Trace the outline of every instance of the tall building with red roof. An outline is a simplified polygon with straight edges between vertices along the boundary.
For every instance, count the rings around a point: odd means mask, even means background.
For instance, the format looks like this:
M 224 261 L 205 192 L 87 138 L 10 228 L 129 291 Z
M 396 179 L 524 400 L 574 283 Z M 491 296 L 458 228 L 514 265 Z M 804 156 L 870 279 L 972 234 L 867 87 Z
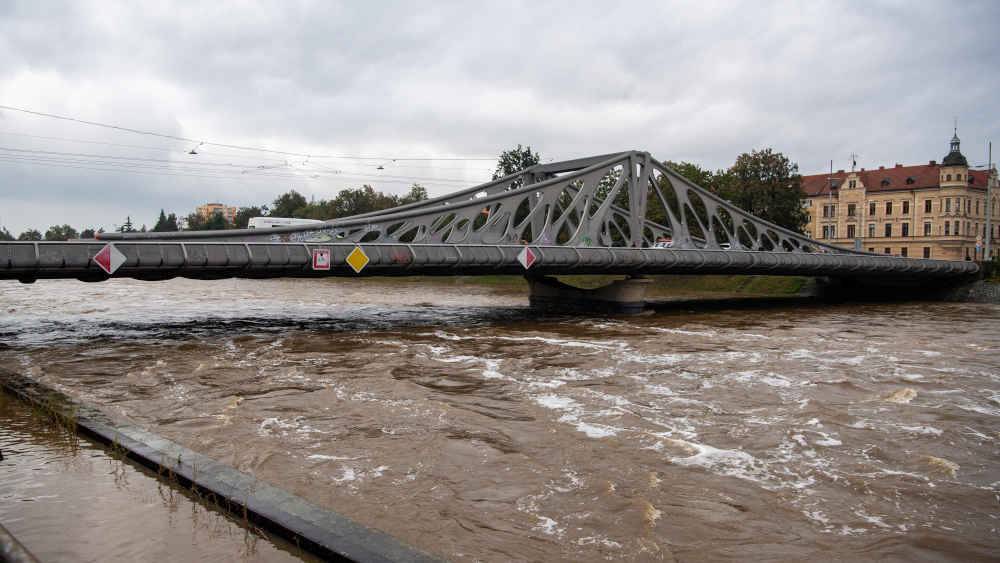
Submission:
M 933 160 L 923 165 L 880 167 L 876 169 L 803 176 L 802 185 L 807 197 L 803 203 L 809 216 L 806 229 L 809 236 L 832 244 L 874 252 L 912 257 L 959 260 L 984 258 L 987 205 L 991 205 L 991 255 L 997 256 L 1000 236 L 999 195 L 994 185 L 991 203 L 987 203 L 988 171 L 969 170 L 967 159 L 962 155 L 957 130 L 950 143 L 950 150 L 940 164 Z

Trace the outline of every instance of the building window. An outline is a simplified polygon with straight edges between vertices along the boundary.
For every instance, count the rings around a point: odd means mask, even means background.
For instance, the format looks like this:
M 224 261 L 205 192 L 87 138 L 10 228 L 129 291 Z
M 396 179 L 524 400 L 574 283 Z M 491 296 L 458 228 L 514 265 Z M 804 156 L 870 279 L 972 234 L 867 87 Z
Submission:
M 947 174 L 946 177 L 946 181 L 950 181 L 952 180 L 952 176 L 951 174 Z
M 836 225 L 830 225 L 830 238 L 836 238 Z
M 966 214 L 971 214 L 971 199 L 966 198 L 968 199 L 964 200 L 966 201 Z
M 888 255 L 891 254 L 891 248 L 889 247 L 885 247 L 884 250 L 884 254 Z
M 932 232 L 932 223 L 930 222 L 925 222 L 924 225 L 924 236 L 931 236 Z
M 956 180 L 960 180 L 962 179 L 962 175 L 963 174 L 959 173 L 957 174 L 956 175 Z
M 905 247 L 901 247 L 900 254 L 903 257 L 907 257 L 908 255 L 908 249 Z
M 856 205 L 852 203 L 848 205 L 847 213 L 848 217 L 855 217 L 856 215 Z
M 915 179 L 912 177 L 908 177 L 906 181 L 905 182 L 907 185 L 911 185 L 915 183 Z
M 925 203 L 924 208 L 925 213 L 931 213 L 932 209 L 932 200 L 927 199 L 924 203 Z
M 872 238 L 873 238 L 877 235 L 875 235 L 876 229 L 876 224 L 874 223 L 869 223 L 868 236 Z
M 829 226 L 827 225 L 823 225 L 822 228 L 822 238 L 825 239 L 831 238 L 829 236 Z
M 977 216 L 980 212 L 980 200 L 976 200 L 975 212 Z
M 931 257 L 931 248 L 929 247 L 923 247 L 923 258 L 928 259 Z
M 873 253 L 875 253 L 875 248 L 873 247 L 869 247 L 868 250 L 868 252 Z
M 848 224 L 850 225 L 847 225 L 847 238 L 855 238 L 856 236 L 856 225 L 852 224 Z
M 905 237 L 909 236 L 909 223 L 902 223 L 901 226 L 901 237 Z
M 890 223 L 886 223 L 885 226 L 885 237 L 890 237 L 892 236 L 891 232 L 892 228 L 892 224 Z
M 903 201 L 902 204 L 902 214 L 907 215 L 905 214 L 909 214 L 909 201 Z
M 946 197 L 945 202 L 945 211 L 946 213 L 951 211 L 951 199 Z
M 946 235 L 950 235 L 950 222 L 945 220 L 944 225 L 944 234 Z
M 892 214 L 892 201 L 887 201 L 886 203 L 885 210 L 885 214 L 888 216 Z
M 856 181 L 854 180 L 850 180 L 849 183 L 849 188 L 855 188 L 856 186 Z
M 875 202 L 870 202 L 869 207 L 869 216 L 875 216 L 876 204 Z

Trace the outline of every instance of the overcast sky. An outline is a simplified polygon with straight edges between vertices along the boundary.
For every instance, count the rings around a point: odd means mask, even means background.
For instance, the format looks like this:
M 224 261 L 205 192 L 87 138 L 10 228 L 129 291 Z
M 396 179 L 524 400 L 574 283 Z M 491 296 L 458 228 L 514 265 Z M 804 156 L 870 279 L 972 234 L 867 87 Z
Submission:
M 740 153 L 769 146 L 788 155 L 805 174 L 849 167 L 852 151 L 862 166 L 923 163 L 946 155 L 955 117 L 969 164 L 986 164 L 985 140 L 1000 141 L 1000 32 L 1000 2 L 696 2 L 692 3 L 390 2 L 199 2 L 45 2 L 0 0 L 0 105 L 189 139 L 185 142 L 0 108 L 0 224 L 14 233 L 57 224 L 112 229 L 130 215 L 134 223 L 152 225 L 161 208 L 184 216 L 209 200 L 239 206 L 266 203 L 291 188 L 315 198 L 333 198 L 340 189 L 368 184 L 384 192 L 403 193 L 416 181 L 437 195 L 488 180 L 496 163 L 486 160 L 399 160 L 403 158 L 490 158 L 518 143 L 531 145 L 547 161 L 633 149 L 650 151 L 658 159 L 693 162 L 711 169 L 729 167 Z M 224 148 L 210 143 L 258 147 L 311 157 Z M 381 161 L 332 156 L 385 156 Z

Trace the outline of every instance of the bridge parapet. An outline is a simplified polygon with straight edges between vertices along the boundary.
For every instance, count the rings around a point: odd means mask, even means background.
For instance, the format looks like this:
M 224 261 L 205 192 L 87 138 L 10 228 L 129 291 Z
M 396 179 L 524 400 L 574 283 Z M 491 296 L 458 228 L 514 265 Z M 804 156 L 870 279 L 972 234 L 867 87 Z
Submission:
M 869 277 L 887 279 L 957 279 L 976 274 L 978 267 L 974 262 L 913 259 L 879 255 L 846 255 L 727 250 L 624 248 L 620 247 L 586 248 L 560 246 L 529 246 L 536 258 L 527 270 L 518 259 L 524 245 L 477 245 L 364 243 L 360 244 L 262 243 L 185 241 L 115 242 L 114 247 L 125 256 L 125 261 L 111 277 L 92 259 L 105 244 L 97 242 L 0 242 L 0 279 L 34 280 L 52 278 L 74 278 L 86 281 L 102 281 L 114 276 L 156 281 L 180 276 L 195 279 L 347 276 L 464 275 L 524 274 L 541 275 L 602 274 L 750 274 Z M 347 265 L 347 256 L 359 247 L 370 260 L 359 274 Z M 316 250 L 330 251 L 331 269 L 313 270 L 312 258 Z

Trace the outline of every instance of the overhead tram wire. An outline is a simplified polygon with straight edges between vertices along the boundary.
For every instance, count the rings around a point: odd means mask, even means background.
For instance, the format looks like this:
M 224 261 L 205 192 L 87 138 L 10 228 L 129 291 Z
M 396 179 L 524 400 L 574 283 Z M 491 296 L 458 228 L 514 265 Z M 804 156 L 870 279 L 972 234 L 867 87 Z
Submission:
M 93 140 L 51 136 L 35 135 L 10 131 L 0 131 L 0 137 L 8 135 L 34 139 L 107 146 L 164 152 L 181 155 L 189 155 L 190 151 L 164 147 L 159 147 L 144 145 L 135 145 Z M 399 168 L 423 170 L 446 170 L 472 172 L 492 173 L 492 170 L 480 169 L 471 169 L 464 167 L 431 166 L 408 164 L 396 164 L 392 168 Z M 274 157 L 258 156 L 254 157 L 231 153 L 219 153 L 202 150 L 197 154 L 205 154 L 223 156 L 231 158 L 252 160 L 256 163 L 263 160 L 279 163 L 288 162 L 288 160 Z M 315 162 L 309 164 L 330 170 L 336 170 Z M 244 166 L 252 166 L 248 164 Z
M 428 161 L 497 161 L 495 157 L 411 157 L 389 156 L 335 155 L 310 154 L 231 144 L 218 143 L 122 126 L 92 121 L 71 117 L 0 104 L 0 109 L 15 111 L 37 116 L 61 120 L 137 134 L 145 135 L 203 145 L 241 150 L 310 158 L 333 159 L 364 160 Z
M 11 157 L 0 155 L 0 162 L 19 163 L 27 163 L 39 166 L 107 172 L 172 177 L 188 177 L 223 180 L 244 181 L 250 180 L 257 181 L 264 180 L 273 181 L 277 178 L 302 182 L 312 179 L 306 176 L 291 174 L 248 174 L 244 175 L 213 173 L 209 171 L 199 174 L 188 171 L 181 171 L 150 169 L 139 169 L 132 167 L 124 168 L 120 167 L 104 168 L 99 165 L 89 166 L 82 163 L 64 162 L 34 159 L 26 159 L 22 157 Z M 379 178 L 381 183 L 390 184 L 413 184 L 412 179 Z M 354 175 L 342 175 L 343 178 L 354 178 Z M 430 186 L 437 185 L 437 181 L 426 183 Z M 454 185 L 446 185 L 443 187 L 454 188 Z M 326 177 L 331 180 L 336 177 Z
M 87 153 L 82 153 L 28 149 L 0 146 L 0 151 L 25 155 L 43 156 L 53 158 L 63 158 L 77 162 L 86 162 L 95 159 L 163 164 L 174 167 L 219 167 L 232 171 L 238 170 L 242 174 L 252 173 L 262 170 L 276 170 L 283 169 L 291 171 L 299 170 L 290 165 L 284 166 L 253 166 L 242 164 L 213 161 L 183 161 L 146 157 L 133 157 Z M 317 172 L 322 176 L 357 176 L 375 178 L 388 178 L 447 183 L 468 184 L 470 180 L 455 178 L 443 178 L 387 175 L 381 174 L 367 174 L 357 171 L 349 171 L 331 170 L 327 172 Z

